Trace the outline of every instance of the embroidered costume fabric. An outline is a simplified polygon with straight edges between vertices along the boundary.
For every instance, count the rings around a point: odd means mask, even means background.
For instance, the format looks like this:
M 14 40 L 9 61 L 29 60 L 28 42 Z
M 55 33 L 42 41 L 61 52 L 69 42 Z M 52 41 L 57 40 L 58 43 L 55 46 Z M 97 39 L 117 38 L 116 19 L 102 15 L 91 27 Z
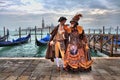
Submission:
M 82 35 L 84 35 L 81 31 L 84 31 L 82 30 L 78 30 L 78 28 L 74 29 L 70 28 L 68 29 L 70 33 L 70 39 L 67 49 L 64 60 L 64 63 L 65 67 L 70 66 L 70 67 L 75 69 L 79 68 L 83 68 L 86 69 L 90 67 L 92 63 L 92 60 L 89 60 L 87 55 L 88 53 L 87 49 L 86 48 L 86 41 L 87 41 L 85 36 Z M 81 28 L 79 27 L 79 29 L 83 29 Z M 82 39 L 81 36 L 83 36 Z

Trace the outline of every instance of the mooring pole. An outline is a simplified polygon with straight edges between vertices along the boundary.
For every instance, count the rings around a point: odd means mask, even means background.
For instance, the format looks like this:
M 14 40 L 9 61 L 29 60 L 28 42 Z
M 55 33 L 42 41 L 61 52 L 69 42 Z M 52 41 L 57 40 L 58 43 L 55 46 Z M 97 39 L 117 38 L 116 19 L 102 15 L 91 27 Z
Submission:
M 50 26 L 49 28 L 49 35 L 50 33 Z
M 42 27 L 41 29 L 41 40 L 42 38 Z
M 3 28 L 4 32 L 4 37 L 5 35 L 5 27 Z
M 19 27 L 19 38 L 21 38 L 21 27 Z
M 36 25 L 35 28 L 35 41 L 37 39 L 36 32 Z
M 116 40 L 115 51 L 117 51 L 118 45 L 118 33 L 119 27 L 117 25 L 116 34 Z
M 105 26 L 103 26 L 103 34 L 105 34 Z

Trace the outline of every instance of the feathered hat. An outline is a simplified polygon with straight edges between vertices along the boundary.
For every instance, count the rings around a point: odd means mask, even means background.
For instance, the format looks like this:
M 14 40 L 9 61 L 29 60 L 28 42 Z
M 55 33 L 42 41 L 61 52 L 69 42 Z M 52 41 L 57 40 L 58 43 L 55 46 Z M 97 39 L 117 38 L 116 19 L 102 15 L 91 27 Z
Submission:
M 72 19 L 70 22 L 70 23 L 73 22 L 78 22 L 80 18 L 81 16 L 82 18 L 82 14 L 78 13 L 80 14 L 76 14 Z

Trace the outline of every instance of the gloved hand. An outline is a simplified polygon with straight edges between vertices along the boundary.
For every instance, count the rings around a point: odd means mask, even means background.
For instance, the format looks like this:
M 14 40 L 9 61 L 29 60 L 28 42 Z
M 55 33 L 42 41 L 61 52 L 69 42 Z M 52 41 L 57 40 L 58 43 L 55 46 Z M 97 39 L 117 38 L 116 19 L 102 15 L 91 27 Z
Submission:
M 87 43 L 85 49 L 88 50 L 89 48 Z
M 54 45 L 53 39 L 51 42 L 50 40 L 50 46 Z

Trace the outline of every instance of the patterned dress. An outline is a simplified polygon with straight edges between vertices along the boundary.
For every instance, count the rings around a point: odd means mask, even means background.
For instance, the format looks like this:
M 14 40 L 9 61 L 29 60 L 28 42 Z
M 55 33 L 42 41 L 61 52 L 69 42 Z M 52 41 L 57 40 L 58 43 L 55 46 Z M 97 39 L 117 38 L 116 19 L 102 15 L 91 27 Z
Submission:
M 77 29 L 80 29 L 78 28 L 83 29 L 81 28 L 79 26 L 75 28 L 70 28 L 71 30 L 69 37 L 69 43 L 67 47 L 67 49 L 65 55 L 64 63 L 65 67 L 69 67 L 68 66 L 74 69 L 78 69 L 82 68 L 87 69 L 91 66 L 92 62 L 91 58 L 90 60 L 90 55 L 88 55 L 88 50 L 86 48 L 87 38 L 85 37 L 84 30 L 81 30 L 81 32 Z

